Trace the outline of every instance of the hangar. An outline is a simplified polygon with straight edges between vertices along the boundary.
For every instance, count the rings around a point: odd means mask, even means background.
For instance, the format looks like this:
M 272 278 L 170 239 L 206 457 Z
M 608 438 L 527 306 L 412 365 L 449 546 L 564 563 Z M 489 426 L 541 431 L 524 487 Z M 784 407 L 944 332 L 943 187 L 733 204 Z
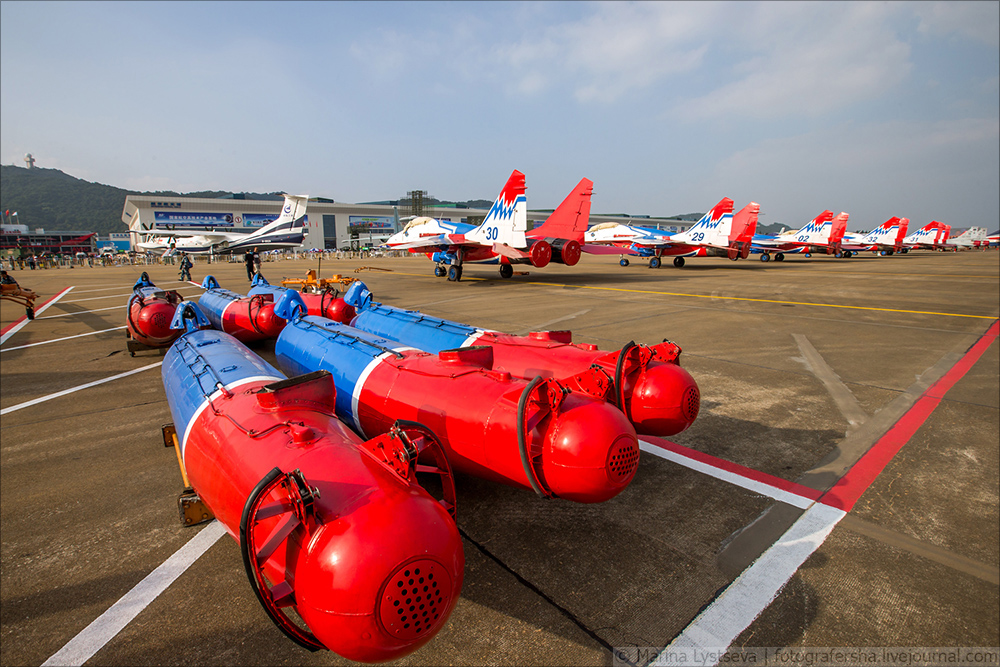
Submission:
M 143 234 L 155 233 L 156 229 L 211 228 L 250 233 L 279 215 L 283 199 L 281 195 L 254 196 L 237 194 L 216 198 L 204 198 L 129 194 L 124 204 L 122 220 L 128 227 L 133 249 Z M 406 201 L 401 207 L 399 200 L 355 204 L 335 202 L 331 199 L 316 197 L 309 200 L 306 218 L 306 237 L 301 249 L 351 249 L 380 244 L 401 228 L 399 218 L 411 215 Z M 422 214 L 450 222 L 477 223 L 487 214 L 488 209 L 468 208 L 461 204 L 424 205 Z M 616 222 L 655 227 L 671 232 L 682 231 L 692 223 L 674 219 L 640 216 L 591 214 L 589 223 Z M 543 223 L 552 210 L 528 210 L 528 227 Z

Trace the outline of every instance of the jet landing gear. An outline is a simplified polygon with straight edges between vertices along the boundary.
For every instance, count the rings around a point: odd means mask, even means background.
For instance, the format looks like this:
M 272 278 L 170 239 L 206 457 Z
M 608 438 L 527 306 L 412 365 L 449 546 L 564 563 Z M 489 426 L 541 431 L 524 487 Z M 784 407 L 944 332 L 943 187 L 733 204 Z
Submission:
M 775 254 L 774 258 L 776 262 L 780 262 L 784 260 L 785 258 L 784 254 L 779 252 Z M 810 256 L 807 253 L 806 257 Z
M 629 266 L 630 262 L 628 259 L 623 257 L 624 258 L 621 258 L 619 262 L 620 266 L 625 267 Z
M 652 257 L 649 261 L 649 268 L 656 269 L 660 267 L 661 261 L 659 257 Z
M 500 277 L 505 279 L 512 277 L 513 273 L 513 269 L 512 265 L 508 264 L 500 264 L 499 271 Z
M 685 263 L 685 259 L 682 257 L 678 256 L 673 259 L 673 265 L 678 268 L 679 268 L 683 267 Z
M 457 282 L 461 280 L 462 274 L 462 265 L 453 265 L 448 268 L 447 275 L 447 281 Z
M 447 270 L 443 264 L 437 264 L 434 269 L 434 275 L 437 277 L 443 277 L 447 274 Z

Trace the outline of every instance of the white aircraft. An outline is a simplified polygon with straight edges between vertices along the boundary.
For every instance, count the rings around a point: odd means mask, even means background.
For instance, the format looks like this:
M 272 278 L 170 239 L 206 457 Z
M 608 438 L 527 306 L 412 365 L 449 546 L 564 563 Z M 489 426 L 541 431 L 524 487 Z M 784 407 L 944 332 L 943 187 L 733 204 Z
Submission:
M 161 253 L 168 255 L 178 252 L 197 254 L 207 253 L 224 254 L 255 248 L 261 251 L 285 248 L 293 248 L 301 246 L 305 238 L 305 215 L 309 195 L 286 195 L 283 208 L 278 218 L 253 233 L 206 231 L 199 232 L 155 230 L 148 239 L 137 244 L 138 249 L 145 252 Z
M 952 239 L 947 240 L 943 245 L 948 249 L 962 249 L 989 245 L 987 238 L 987 229 L 983 227 L 971 227 L 960 235 Z

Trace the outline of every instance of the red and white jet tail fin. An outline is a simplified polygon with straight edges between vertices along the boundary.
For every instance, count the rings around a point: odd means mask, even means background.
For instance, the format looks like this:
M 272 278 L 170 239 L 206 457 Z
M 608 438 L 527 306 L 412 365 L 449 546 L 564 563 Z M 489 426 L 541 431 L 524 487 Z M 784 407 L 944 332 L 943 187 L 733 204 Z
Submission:
M 584 177 L 541 226 L 533 230 L 528 236 L 535 238 L 555 238 L 571 240 L 575 240 L 581 244 L 584 240 L 584 234 L 588 228 L 593 190 L 593 182 Z
M 525 175 L 518 170 L 514 170 L 490 209 L 482 224 L 464 235 L 466 240 L 484 245 L 503 244 L 516 248 L 525 248 L 527 244 L 525 238 L 527 224 Z
M 833 213 L 829 210 L 825 210 L 797 231 L 790 234 L 795 240 L 801 243 L 818 244 L 816 245 L 826 244 L 832 232 L 832 227 Z
M 723 198 L 693 226 L 687 230 L 671 236 L 670 241 L 695 245 L 712 245 L 720 247 L 728 247 L 730 234 L 732 227 L 734 201 L 729 198 Z

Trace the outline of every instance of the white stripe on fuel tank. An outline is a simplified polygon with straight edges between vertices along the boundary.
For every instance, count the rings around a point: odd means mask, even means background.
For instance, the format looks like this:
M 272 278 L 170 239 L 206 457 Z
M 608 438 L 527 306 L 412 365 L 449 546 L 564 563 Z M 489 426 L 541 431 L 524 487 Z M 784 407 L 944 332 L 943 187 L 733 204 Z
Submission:
M 478 339 L 482 337 L 485 333 L 489 333 L 493 332 L 489 330 L 477 329 L 474 333 L 467 337 L 462 343 L 460 347 L 466 347 L 473 346 Z
M 218 389 L 205 399 L 197 409 L 193 413 L 179 442 L 182 461 L 185 459 L 185 454 L 186 446 L 191 429 L 201 414 L 210 403 L 214 399 L 222 395 L 223 389 Z M 263 381 L 268 384 L 286 379 L 287 378 L 272 376 L 253 376 L 237 380 L 225 386 L 225 390 L 231 391 L 236 388 L 252 382 Z
M 232 336 L 235 333 L 232 331 L 227 331 L 225 328 L 225 314 L 231 306 L 232 307 L 236 303 L 238 299 L 231 299 L 223 310 L 220 315 L 220 326 L 224 332 Z
M 361 425 L 359 413 L 359 402 L 360 396 L 363 386 L 371 372 L 387 357 L 391 355 L 395 352 L 414 351 L 420 351 L 415 348 L 406 346 L 392 348 L 392 352 L 385 352 L 373 358 L 370 362 L 359 375 L 352 392 L 351 410 L 355 428 L 360 435 L 368 440 L 371 436 L 365 434 Z

